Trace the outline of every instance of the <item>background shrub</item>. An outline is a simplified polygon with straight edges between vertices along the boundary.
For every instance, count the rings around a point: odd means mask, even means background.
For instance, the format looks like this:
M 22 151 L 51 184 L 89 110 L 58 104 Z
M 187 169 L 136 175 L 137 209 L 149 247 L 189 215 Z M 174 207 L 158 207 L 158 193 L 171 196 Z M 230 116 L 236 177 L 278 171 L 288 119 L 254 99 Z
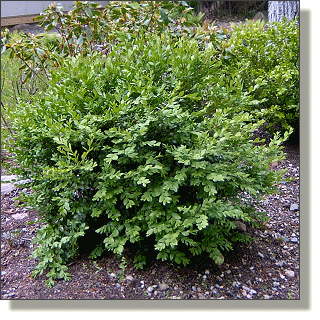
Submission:
M 283 132 L 291 128 L 295 129 L 293 134 L 295 138 L 299 138 L 299 27 L 296 20 L 288 21 L 285 19 L 267 26 L 264 21 L 248 21 L 237 26 L 233 25 L 229 44 L 232 49 L 233 57 L 231 61 L 232 72 L 234 72 L 234 67 L 238 69 L 243 82 L 243 89 L 249 93 L 253 98 L 264 103 L 249 106 L 247 110 L 258 115 L 259 118 L 264 118 L 268 124 L 268 128 L 269 132 L 273 133 L 277 131 Z M 260 112 L 262 108 L 264 112 Z
M 57 276 L 68 279 L 66 263 L 78 253 L 80 240 L 88 235 L 87 242 L 93 242 L 91 257 L 98 257 L 105 249 L 121 255 L 125 247 L 131 244 L 136 245 L 136 267 L 142 267 L 146 262 L 145 250 L 157 251 L 157 258 L 187 264 L 192 256 L 206 251 L 216 263 L 223 263 L 223 250 L 230 250 L 234 242 L 249 240 L 245 235 L 236 230 L 235 219 L 253 225 L 260 219 L 253 205 L 258 196 L 275 192 L 275 184 L 281 177 L 281 173 L 269 170 L 270 163 L 284 157 L 279 146 L 283 140 L 276 137 L 267 147 L 257 145 L 251 135 L 263 122 L 254 123 L 252 116 L 244 112 L 235 113 L 237 106 L 248 102 L 248 95 L 223 84 L 222 56 L 213 45 L 201 46 L 198 41 L 185 38 L 177 39 L 168 35 L 158 36 L 151 33 L 114 44 L 108 57 L 95 53 L 86 57 L 78 56 L 66 58 L 59 67 L 51 71 L 49 86 L 44 95 L 35 97 L 34 103 L 20 103 L 16 112 L 20 115 L 11 122 L 17 137 L 10 149 L 16 156 L 21 168 L 14 170 L 23 177 L 32 178 L 33 194 L 25 196 L 30 205 L 39 210 L 44 226 L 39 231 L 35 240 L 38 245 L 32 255 L 40 260 L 33 275 L 47 272 L 49 286 Z M 119 34 L 119 39 L 128 39 L 128 34 Z M 98 238 L 91 237 L 92 233 L 99 234 Z M 243 201 L 246 196 L 250 201 Z

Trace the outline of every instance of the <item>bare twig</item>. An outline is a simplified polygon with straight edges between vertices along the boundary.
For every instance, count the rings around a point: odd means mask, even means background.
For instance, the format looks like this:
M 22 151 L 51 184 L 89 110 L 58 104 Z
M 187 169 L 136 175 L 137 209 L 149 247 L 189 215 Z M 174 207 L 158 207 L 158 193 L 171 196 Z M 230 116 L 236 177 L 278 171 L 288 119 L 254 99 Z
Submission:
M 12 137 L 14 140 L 13 135 L 14 135 L 13 131 L 12 131 L 10 126 L 9 126 L 2 113 L 1 111 L 1 117 L 6 126 L 10 132 L 12 136 Z M 6 111 L 6 109 L 2 101 L 1 100 L 1 105 Z

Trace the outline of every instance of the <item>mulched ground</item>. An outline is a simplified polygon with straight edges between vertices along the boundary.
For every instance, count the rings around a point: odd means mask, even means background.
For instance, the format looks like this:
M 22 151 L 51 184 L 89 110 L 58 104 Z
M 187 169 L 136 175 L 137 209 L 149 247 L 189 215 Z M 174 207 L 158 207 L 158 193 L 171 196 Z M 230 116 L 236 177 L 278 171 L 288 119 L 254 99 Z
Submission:
M 144 270 L 134 270 L 130 253 L 126 253 L 126 266 L 120 269 L 121 260 L 112 254 L 107 254 L 97 261 L 91 260 L 83 253 L 69 265 L 69 271 L 72 277 L 68 283 L 60 279 L 52 289 L 45 286 L 45 275 L 32 279 L 30 275 L 37 263 L 30 255 L 33 249 L 31 242 L 40 224 L 27 224 L 37 218 L 37 212 L 16 206 L 17 202 L 14 198 L 21 192 L 31 192 L 27 189 L 19 189 L 6 196 L 1 196 L 1 299 L 8 299 L 299 299 L 299 211 L 291 209 L 293 204 L 299 205 L 299 147 L 295 145 L 286 145 L 285 150 L 288 159 L 270 169 L 288 168 L 286 175 L 296 180 L 279 184 L 279 194 L 269 196 L 259 206 L 268 212 L 270 219 L 264 230 L 247 230 L 257 240 L 249 245 L 237 245 L 234 251 L 225 254 L 225 263 L 220 266 L 215 265 L 211 260 L 205 257 L 198 258 L 186 267 L 155 260 L 152 260 Z M 3 162 L 11 161 L 4 153 Z M 2 167 L 2 175 L 6 173 Z

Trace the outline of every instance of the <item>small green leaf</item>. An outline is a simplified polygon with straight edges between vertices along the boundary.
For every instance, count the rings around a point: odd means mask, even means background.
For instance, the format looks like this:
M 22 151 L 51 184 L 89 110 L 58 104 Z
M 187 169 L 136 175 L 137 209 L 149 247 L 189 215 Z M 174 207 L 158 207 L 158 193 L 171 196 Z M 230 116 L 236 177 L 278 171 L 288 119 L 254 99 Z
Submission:
M 93 13 L 92 12 L 89 8 L 85 8 L 85 12 L 88 17 L 91 18 L 93 17 Z
M 82 46 L 83 42 L 83 37 L 81 34 L 77 40 L 77 44 L 80 46 Z
M 164 10 L 160 9 L 160 14 L 163 21 L 165 25 L 167 25 L 171 22 L 170 21 L 167 15 Z

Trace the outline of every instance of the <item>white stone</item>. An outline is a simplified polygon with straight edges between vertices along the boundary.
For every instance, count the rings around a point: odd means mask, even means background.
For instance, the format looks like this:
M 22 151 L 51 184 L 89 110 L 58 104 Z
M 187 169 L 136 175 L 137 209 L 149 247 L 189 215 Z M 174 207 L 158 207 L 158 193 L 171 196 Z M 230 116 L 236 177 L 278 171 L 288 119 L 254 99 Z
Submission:
M 291 278 L 295 276 L 295 275 L 294 271 L 287 269 L 289 270 L 285 270 L 285 273 L 287 277 L 291 277 Z
M 12 218 L 16 220 L 21 220 L 28 217 L 28 214 L 26 213 L 16 213 L 18 214 L 14 214 L 13 213 Z
M 128 275 L 127 277 L 126 275 L 126 280 L 131 281 L 133 281 L 133 276 L 132 275 Z

